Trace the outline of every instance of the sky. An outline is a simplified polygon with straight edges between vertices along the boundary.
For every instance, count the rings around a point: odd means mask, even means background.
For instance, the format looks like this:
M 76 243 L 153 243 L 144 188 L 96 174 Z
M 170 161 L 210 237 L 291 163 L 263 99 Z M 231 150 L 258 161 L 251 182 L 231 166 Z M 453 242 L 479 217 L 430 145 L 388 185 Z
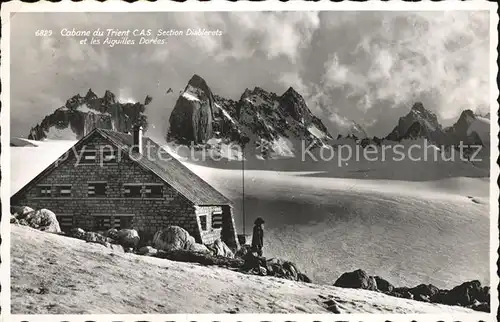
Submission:
M 11 20 L 11 136 L 26 137 L 32 127 L 78 92 L 84 96 L 90 87 L 100 97 L 109 89 L 122 101 L 143 101 L 147 94 L 154 99 L 147 109 L 151 131 L 156 135 L 165 135 L 168 119 L 180 90 L 184 88 L 194 73 L 204 78 L 214 93 L 237 101 L 246 88 L 260 87 L 281 95 L 290 85 L 302 94 L 312 112 L 323 120 L 334 136 L 352 120 L 364 126 L 370 135 L 385 136 L 392 130 L 401 116 L 405 115 L 416 101 L 420 101 L 446 125 L 455 121 L 465 108 L 483 113 L 489 109 L 489 15 L 487 11 L 444 11 L 436 12 L 331 11 L 327 12 L 275 12 L 107 13 L 17 13 Z M 190 36 L 164 37 L 166 44 L 137 44 L 139 37 L 129 37 L 137 40 L 135 45 L 103 45 L 80 44 L 81 37 L 61 36 L 63 28 L 71 30 L 120 29 L 152 29 L 153 35 L 159 30 L 201 28 L 221 31 L 221 36 Z M 52 30 L 52 36 L 36 36 L 36 30 Z M 174 93 L 166 94 L 167 88 L 172 88 Z

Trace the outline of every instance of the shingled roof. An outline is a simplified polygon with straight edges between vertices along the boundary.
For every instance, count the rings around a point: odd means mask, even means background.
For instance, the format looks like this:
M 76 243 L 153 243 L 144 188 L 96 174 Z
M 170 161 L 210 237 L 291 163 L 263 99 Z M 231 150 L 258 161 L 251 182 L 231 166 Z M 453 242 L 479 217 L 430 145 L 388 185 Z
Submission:
M 135 152 L 131 152 L 133 144 L 133 136 L 129 134 L 96 128 L 90 133 L 79 141 L 75 146 L 81 145 L 85 141 L 97 132 L 112 143 L 119 149 L 129 155 L 131 160 L 137 163 L 144 168 L 152 172 L 165 182 L 176 190 L 195 205 L 232 205 L 231 201 L 185 166 L 183 164 L 155 142 L 147 137 L 143 137 L 143 151 L 147 146 L 149 150 L 149 155 L 141 155 Z M 14 195 L 13 198 L 21 194 L 30 183 L 39 179 L 55 168 L 54 163 L 43 171 L 29 183 Z M 161 159 L 157 156 L 161 153 Z
M 209 205 L 232 204 L 232 202 L 218 191 L 194 173 L 154 141 L 147 137 L 143 137 L 143 150 L 148 146 L 149 152 L 149 157 L 141 156 L 138 153 L 130 152 L 133 145 L 133 136 L 129 134 L 102 129 L 95 129 L 101 134 L 119 147 L 118 148 L 123 149 L 129 153 L 134 161 L 153 172 L 164 181 L 196 205 Z M 162 157 L 158 157 L 160 152 Z

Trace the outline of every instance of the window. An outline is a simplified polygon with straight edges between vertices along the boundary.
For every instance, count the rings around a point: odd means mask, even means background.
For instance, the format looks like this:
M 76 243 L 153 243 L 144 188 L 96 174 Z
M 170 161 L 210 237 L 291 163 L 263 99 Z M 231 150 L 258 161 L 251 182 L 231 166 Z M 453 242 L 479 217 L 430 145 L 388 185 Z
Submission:
M 38 186 L 37 187 L 37 195 L 40 197 L 51 197 L 51 186 L 49 185 L 40 185 Z
M 141 197 L 141 193 L 142 185 L 138 184 L 124 184 L 123 188 L 123 193 L 124 197 L 133 197 L 138 198 L 136 197 Z
M 80 163 L 84 164 L 95 163 L 97 158 L 97 151 L 95 150 L 82 150 L 80 153 Z
M 218 228 L 222 228 L 222 211 L 214 211 L 212 214 L 212 228 L 216 229 Z
M 205 231 L 207 230 L 207 216 L 205 215 L 201 215 L 199 216 L 201 229 L 203 231 Z
M 107 183 L 105 182 L 92 182 L 88 184 L 88 196 L 91 197 L 105 197 L 106 195 Z
M 55 186 L 55 192 L 56 196 L 61 197 L 71 197 L 71 192 L 72 186 L 70 185 L 66 185 L 66 184 L 64 185 L 59 185 Z
M 156 185 L 145 185 L 145 197 L 150 198 L 162 198 L 163 196 L 163 185 L 158 184 Z
M 107 151 L 102 151 L 102 163 L 107 164 L 112 163 L 116 163 L 118 158 L 117 157 L 117 151 L 113 150 L 105 150 Z

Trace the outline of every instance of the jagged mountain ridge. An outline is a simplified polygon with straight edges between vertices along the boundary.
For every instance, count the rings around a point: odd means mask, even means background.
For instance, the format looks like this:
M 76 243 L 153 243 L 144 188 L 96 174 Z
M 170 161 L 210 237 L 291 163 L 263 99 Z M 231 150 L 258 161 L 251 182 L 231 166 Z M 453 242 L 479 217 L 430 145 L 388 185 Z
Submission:
M 75 95 L 66 101 L 65 105 L 57 109 L 51 114 L 47 116 L 38 124 L 31 128 L 28 139 L 35 140 L 40 140 L 48 138 L 62 138 L 50 136 L 56 136 L 59 131 L 65 132 L 66 136 L 70 133 L 78 140 L 97 127 L 124 132 L 130 131 L 133 125 L 137 124 L 142 126 L 146 129 L 148 125 L 147 116 L 144 114 L 146 106 L 151 102 L 152 98 L 147 96 L 144 103 L 122 103 L 117 101 L 115 95 L 107 89 L 103 97 L 98 97 L 90 88 L 84 97 L 79 94 Z M 61 137 L 67 139 L 68 137 Z
M 385 139 L 392 141 L 399 141 L 407 139 L 425 138 L 431 142 L 439 145 L 450 146 L 450 145 L 459 146 L 460 142 L 466 145 L 486 145 L 487 143 L 482 140 L 476 130 L 470 126 L 477 121 L 479 117 L 471 110 L 464 110 L 457 121 L 452 126 L 444 128 L 439 122 L 436 115 L 425 108 L 421 102 L 416 102 L 413 106 L 408 114 L 400 118 L 398 124 L 386 137 Z
M 194 75 L 178 99 L 169 120 L 170 128 L 167 134 L 167 141 L 173 141 L 180 144 L 202 144 L 213 138 L 221 139 L 226 141 L 239 142 L 243 141 L 268 146 L 270 150 L 294 146 L 289 140 L 303 140 L 321 146 L 325 140 L 332 138 L 323 122 L 310 111 L 302 96 L 291 87 L 281 96 L 258 87 L 245 90 L 237 102 L 212 93 L 204 80 L 199 75 Z

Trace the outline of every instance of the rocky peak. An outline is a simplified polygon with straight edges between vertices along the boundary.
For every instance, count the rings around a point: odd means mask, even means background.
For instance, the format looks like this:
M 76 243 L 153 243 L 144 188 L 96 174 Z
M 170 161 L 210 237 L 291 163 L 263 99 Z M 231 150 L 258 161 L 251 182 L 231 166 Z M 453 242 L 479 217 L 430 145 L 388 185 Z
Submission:
M 412 106 L 411 110 L 414 110 L 418 112 L 425 112 L 427 111 L 424 106 L 421 102 L 417 102 Z
M 445 131 L 448 137 L 448 143 L 451 144 L 458 145 L 461 141 L 465 144 L 483 144 L 479 137 L 477 133 L 474 132 L 470 133 L 469 129 L 473 123 L 477 120 L 477 116 L 475 114 L 472 110 L 468 109 L 463 111 L 457 121 L 451 126 L 445 129 Z
M 462 124 L 469 126 L 475 119 L 476 121 L 476 116 L 474 112 L 472 110 L 468 109 L 462 112 L 457 122 L 457 123 Z
M 411 117 L 415 119 L 415 121 L 420 121 L 424 120 L 430 122 L 430 124 L 434 127 L 440 127 L 438 120 L 436 115 L 424 107 L 424 105 L 420 102 L 416 102 L 412 107 L 410 112 L 407 116 L 407 117 L 411 115 Z
M 66 101 L 65 106 L 67 108 L 71 110 L 77 109 L 79 105 L 81 105 L 83 102 L 83 98 L 80 94 L 76 94 L 78 95 L 75 95 Z
M 283 110 L 290 115 L 297 121 L 301 122 L 305 120 L 310 120 L 311 113 L 308 108 L 302 96 L 298 93 L 291 87 L 280 97 L 280 104 Z
M 86 95 L 85 96 L 85 100 L 88 101 L 94 100 L 98 98 L 98 96 L 93 92 L 91 88 L 90 87 Z
M 196 74 L 194 74 L 188 82 L 188 85 L 205 90 L 208 89 L 208 86 L 205 80 L 200 76 Z
M 441 126 L 435 114 L 425 108 L 421 102 L 416 102 L 412 107 L 408 114 L 400 118 L 398 124 L 388 136 L 387 139 L 397 141 L 410 138 L 413 139 L 417 137 L 423 137 L 434 143 L 442 143 L 444 139 L 444 134 Z
M 115 95 L 111 92 L 112 91 L 106 90 L 103 98 L 104 102 L 104 104 L 114 104 L 116 103 L 116 99 Z
M 282 96 L 289 96 L 296 97 L 298 99 L 303 97 L 292 87 L 289 87 L 287 90 Z
M 213 124 L 215 104 L 214 98 L 210 88 L 204 79 L 195 73 L 188 82 L 185 89 L 178 99 L 170 116 L 169 122 L 170 126 L 167 135 L 167 140 L 171 141 L 175 141 L 182 144 L 189 144 L 193 143 L 198 144 L 203 143 L 213 137 Z

